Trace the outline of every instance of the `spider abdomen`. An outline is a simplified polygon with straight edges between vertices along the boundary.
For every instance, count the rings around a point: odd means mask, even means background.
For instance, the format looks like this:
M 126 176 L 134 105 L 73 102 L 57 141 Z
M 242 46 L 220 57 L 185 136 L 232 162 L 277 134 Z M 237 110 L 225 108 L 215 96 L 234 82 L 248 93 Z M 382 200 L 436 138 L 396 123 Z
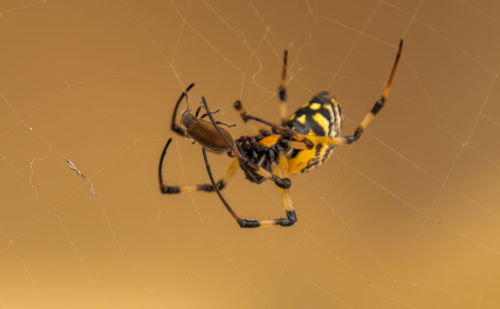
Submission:
M 311 135 L 335 137 L 340 135 L 343 119 L 342 112 L 340 106 L 336 101 L 334 97 L 329 96 L 328 92 L 324 91 L 312 98 L 309 102 L 305 104 L 289 117 L 286 126 L 304 135 Z
M 334 97 L 330 97 L 328 92 L 324 91 L 315 96 L 307 103 L 290 116 L 286 125 L 291 129 L 307 136 L 321 136 L 336 137 L 340 135 L 341 131 L 343 118 L 340 106 L 336 101 Z M 308 172 L 312 169 L 319 166 L 327 160 L 331 154 L 334 146 L 320 143 L 315 145 L 312 149 L 295 149 L 290 156 L 288 164 L 290 174 L 295 174 Z

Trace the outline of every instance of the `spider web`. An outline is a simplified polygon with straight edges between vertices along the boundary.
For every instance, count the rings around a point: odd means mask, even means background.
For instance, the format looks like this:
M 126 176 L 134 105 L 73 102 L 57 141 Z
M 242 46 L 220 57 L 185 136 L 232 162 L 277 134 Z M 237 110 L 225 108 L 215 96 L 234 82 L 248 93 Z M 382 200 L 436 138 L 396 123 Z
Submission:
M 1 74 L 0 79 L 0 162 L 2 195 L 0 213 L 0 308 L 223 308 L 236 306 L 246 308 L 500 308 L 498 288 L 500 249 L 498 197 L 500 111 L 497 107 L 500 41 L 498 5 L 485 1 L 245 1 L 106 1 L 7 1 L 0 3 Z M 275 122 L 279 120 L 276 90 L 280 74 L 283 49 L 289 49 L 289 111 L 292 112 L 321 90 L 329 90 L 341 103 L 345 117 L 344 133 L 349 135 L 382 92 L 401 37 L 405 38 L 405 48 L 386 107 L 355 146 L 337 147 L 331 159 L 314 172 L 294 177 L 291 193 L 300 221 L 292 228 L 240 230 L 213 194 L 166 196 L 159 195 L 156 172 L 159 154 L 168 137 L 174 137 L 164 169 L 170 184 L 188 184 L 208 182 L 199 147 L 169 131 L 170 114 L 176 99 L 190 82 L 197 82 L 190 96 L 195 105 L 203 94 L 221 121 L 238 124 L 231 130 L 234 136 L 252 133 L 232 108 L 233 101 L 240 98 L 249 112 Z M 248 218 L 275 218 L 283 212 L 277 188 L 268 182 L 258 187 L 244 180 L 240 171 L 223 193 L 239 214 Z M 209 156 L 216 174 L 221 177 L 230 160 L 222 156 Z

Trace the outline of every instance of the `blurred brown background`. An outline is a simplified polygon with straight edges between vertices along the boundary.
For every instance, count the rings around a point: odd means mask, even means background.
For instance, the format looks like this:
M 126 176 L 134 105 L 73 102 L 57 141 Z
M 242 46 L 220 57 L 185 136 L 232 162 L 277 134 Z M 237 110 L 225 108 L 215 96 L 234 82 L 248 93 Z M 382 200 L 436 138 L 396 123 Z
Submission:
M 1 0 L 0 13 L 0 308 L 500 308 L 500 155 L 500 85 L 498 79 L 500 60 L 500 6 L 494 1 L 359 0 L 355 1 L 240 1 L 220 0 L 194 1 Z M 194 107 L 204 94 L 214 110 L 220 108 L 217 119 L 238 125 L 230 130 L 236 136 L 252 133 L 231 106 L 240 97 L 250 112 L 272 121 L 279 121 L 276 92 L 281 72 L 282 50 L 289 49 L 289 104 L 291 113 L 321 90 L 329 90 L 342 105 L 345 117 L 344 133 L 349 134 L 380 95 L 386 82 L 401 36 L 405 41 L 404 51 L 387 105 L 357 144 L 336 149 L 332 158 L 317 170 L 293 178 L 292 196 L 300 222 L 290 228 L 240 230 L 215 195 L 200 193 L 175 197 L 159 194 L 156 170 L 161 149 L 169 137 L 174 137 L 164 169 L 170 184 L 207 183 L 200 147 L 168 130 L 174 102 L 190 82 L 198 83 L 190 95 Z M 223 193 L 238 212 L 249 218 L 274 218 L 283 213 L 278 188 L 268 183 L 258 186 L 247 182 L 240 171 Z M 230 161 L 227 157 L 210 155 L 215 174 L 221 176 Z M 69 158 L 87 178 L 78 177 L 63 159 Z M 98 197 L 91 195 L 90 181 Z

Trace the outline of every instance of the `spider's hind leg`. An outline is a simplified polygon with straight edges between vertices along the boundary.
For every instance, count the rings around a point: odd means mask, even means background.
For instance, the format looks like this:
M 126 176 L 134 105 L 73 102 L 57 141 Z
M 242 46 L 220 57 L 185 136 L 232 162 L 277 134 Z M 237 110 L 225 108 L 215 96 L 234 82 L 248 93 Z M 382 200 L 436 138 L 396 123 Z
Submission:
M 331 137 L 321 136 L 312 136 L 310 139 L 316 144 L 321 143 L 332 144 L 336 144 L 341 145 L 350 144 L 358 140 L 362 135 L 366 128 L 373 120 L 383 107 L 389 94 L 392 83 L 400 57 L 402 52 L 403 44 L 403 40 L 400 40 L 398 50 L 392 68 L 390 75 L 383 93 L 381 97 L 376 101 L 371 110 L 367 113 L 358 126 L 353 134 L 348 136 Z

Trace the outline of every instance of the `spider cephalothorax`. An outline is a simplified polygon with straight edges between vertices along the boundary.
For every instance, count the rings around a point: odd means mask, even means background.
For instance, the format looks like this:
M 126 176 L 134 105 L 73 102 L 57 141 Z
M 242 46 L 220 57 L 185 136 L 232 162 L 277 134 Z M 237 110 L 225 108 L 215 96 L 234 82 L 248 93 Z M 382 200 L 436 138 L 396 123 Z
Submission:
M 367 127 L 385 104 L 402 50 L 403 43 L 401 39 L 395 60 L 386 86 L 382 96 L 377 100 L 371 110 L 362 120 L 352 135 L 341 136 L 343 118 L 341 109 L 337 101 L 325 91 L 318 94 L 291 115 L 287 114 L 285 78 L 287 70 L 287 52 L 285 51 L 283 61 L 282 78 L 278 90 L 278 97 L 281 103 L 280 108 L 281 126 L 247 113 L 239 100 L 233 104 L 244 122 L 254 121 L 265 125 L 271 129 L 257 129 L 254 135 L 242 136 L 234 141 L 229 131 L 218 126 L 223 123 L 215 120 L 204 97 L 202 96 L 203 105 L 199 107 L 193 116 L 187 107 L 182 116 L 183 129 L 176 122 L 177 107 L 185 96 L 187 105 L 187 93 L 195 84 L 190 85 L 179 98 L 173 112 L 171 130 L 180 135 L 192 138 L 201 145 L 206 168 L 210 179 L 210 183 L 191 186 L 165 186 L 162 175 L 162 164 L 171 139 L 166 144 L 161 155 L 159 167 L 159 179 L 161 192 L 167 194 L 190 192 L 195 191 L 216 192 L 226 208 L 241 227 L 255 227 L 271 225 L 290 226 L 298 220 L 289 193 L 291 184 L 290 175 L 307 172 L 325 162 L 336 145 L 350 144 L 359 139 Z M 285 210 L 287 216 L 270 220 L 249 220 L 239 217 L 229 205 L 220 192 L 239 167 L 243 170 L 247 179 L 254 183 L 258 184 L 270 179 L 279 187 Z M 207 159 L 206 150 L 216 153 L 225 153 L 234 159 L 222 179 L 215 182 Z M 207 112 L 198 118 L 202 106 Z M 211 122 L 203 119 L 208 116 Z
M 275 134 L 265 130 L 260 130 L 260 134 L 255 136 L 242 136 L 235 141 L 236 148 L 251 162 L 267 170 L 272 170 L 272 166 L 279 163 L 278 162 L 279 153 L 290 153 L 294 150 L 288 146 L 289 139 L 283 135 Z M 254 172 L 252 168 L 244 161 L 239 161 L 240 166 L 245 173 L 246 178 L 250 181 L 259 184 L 268 179 Z

